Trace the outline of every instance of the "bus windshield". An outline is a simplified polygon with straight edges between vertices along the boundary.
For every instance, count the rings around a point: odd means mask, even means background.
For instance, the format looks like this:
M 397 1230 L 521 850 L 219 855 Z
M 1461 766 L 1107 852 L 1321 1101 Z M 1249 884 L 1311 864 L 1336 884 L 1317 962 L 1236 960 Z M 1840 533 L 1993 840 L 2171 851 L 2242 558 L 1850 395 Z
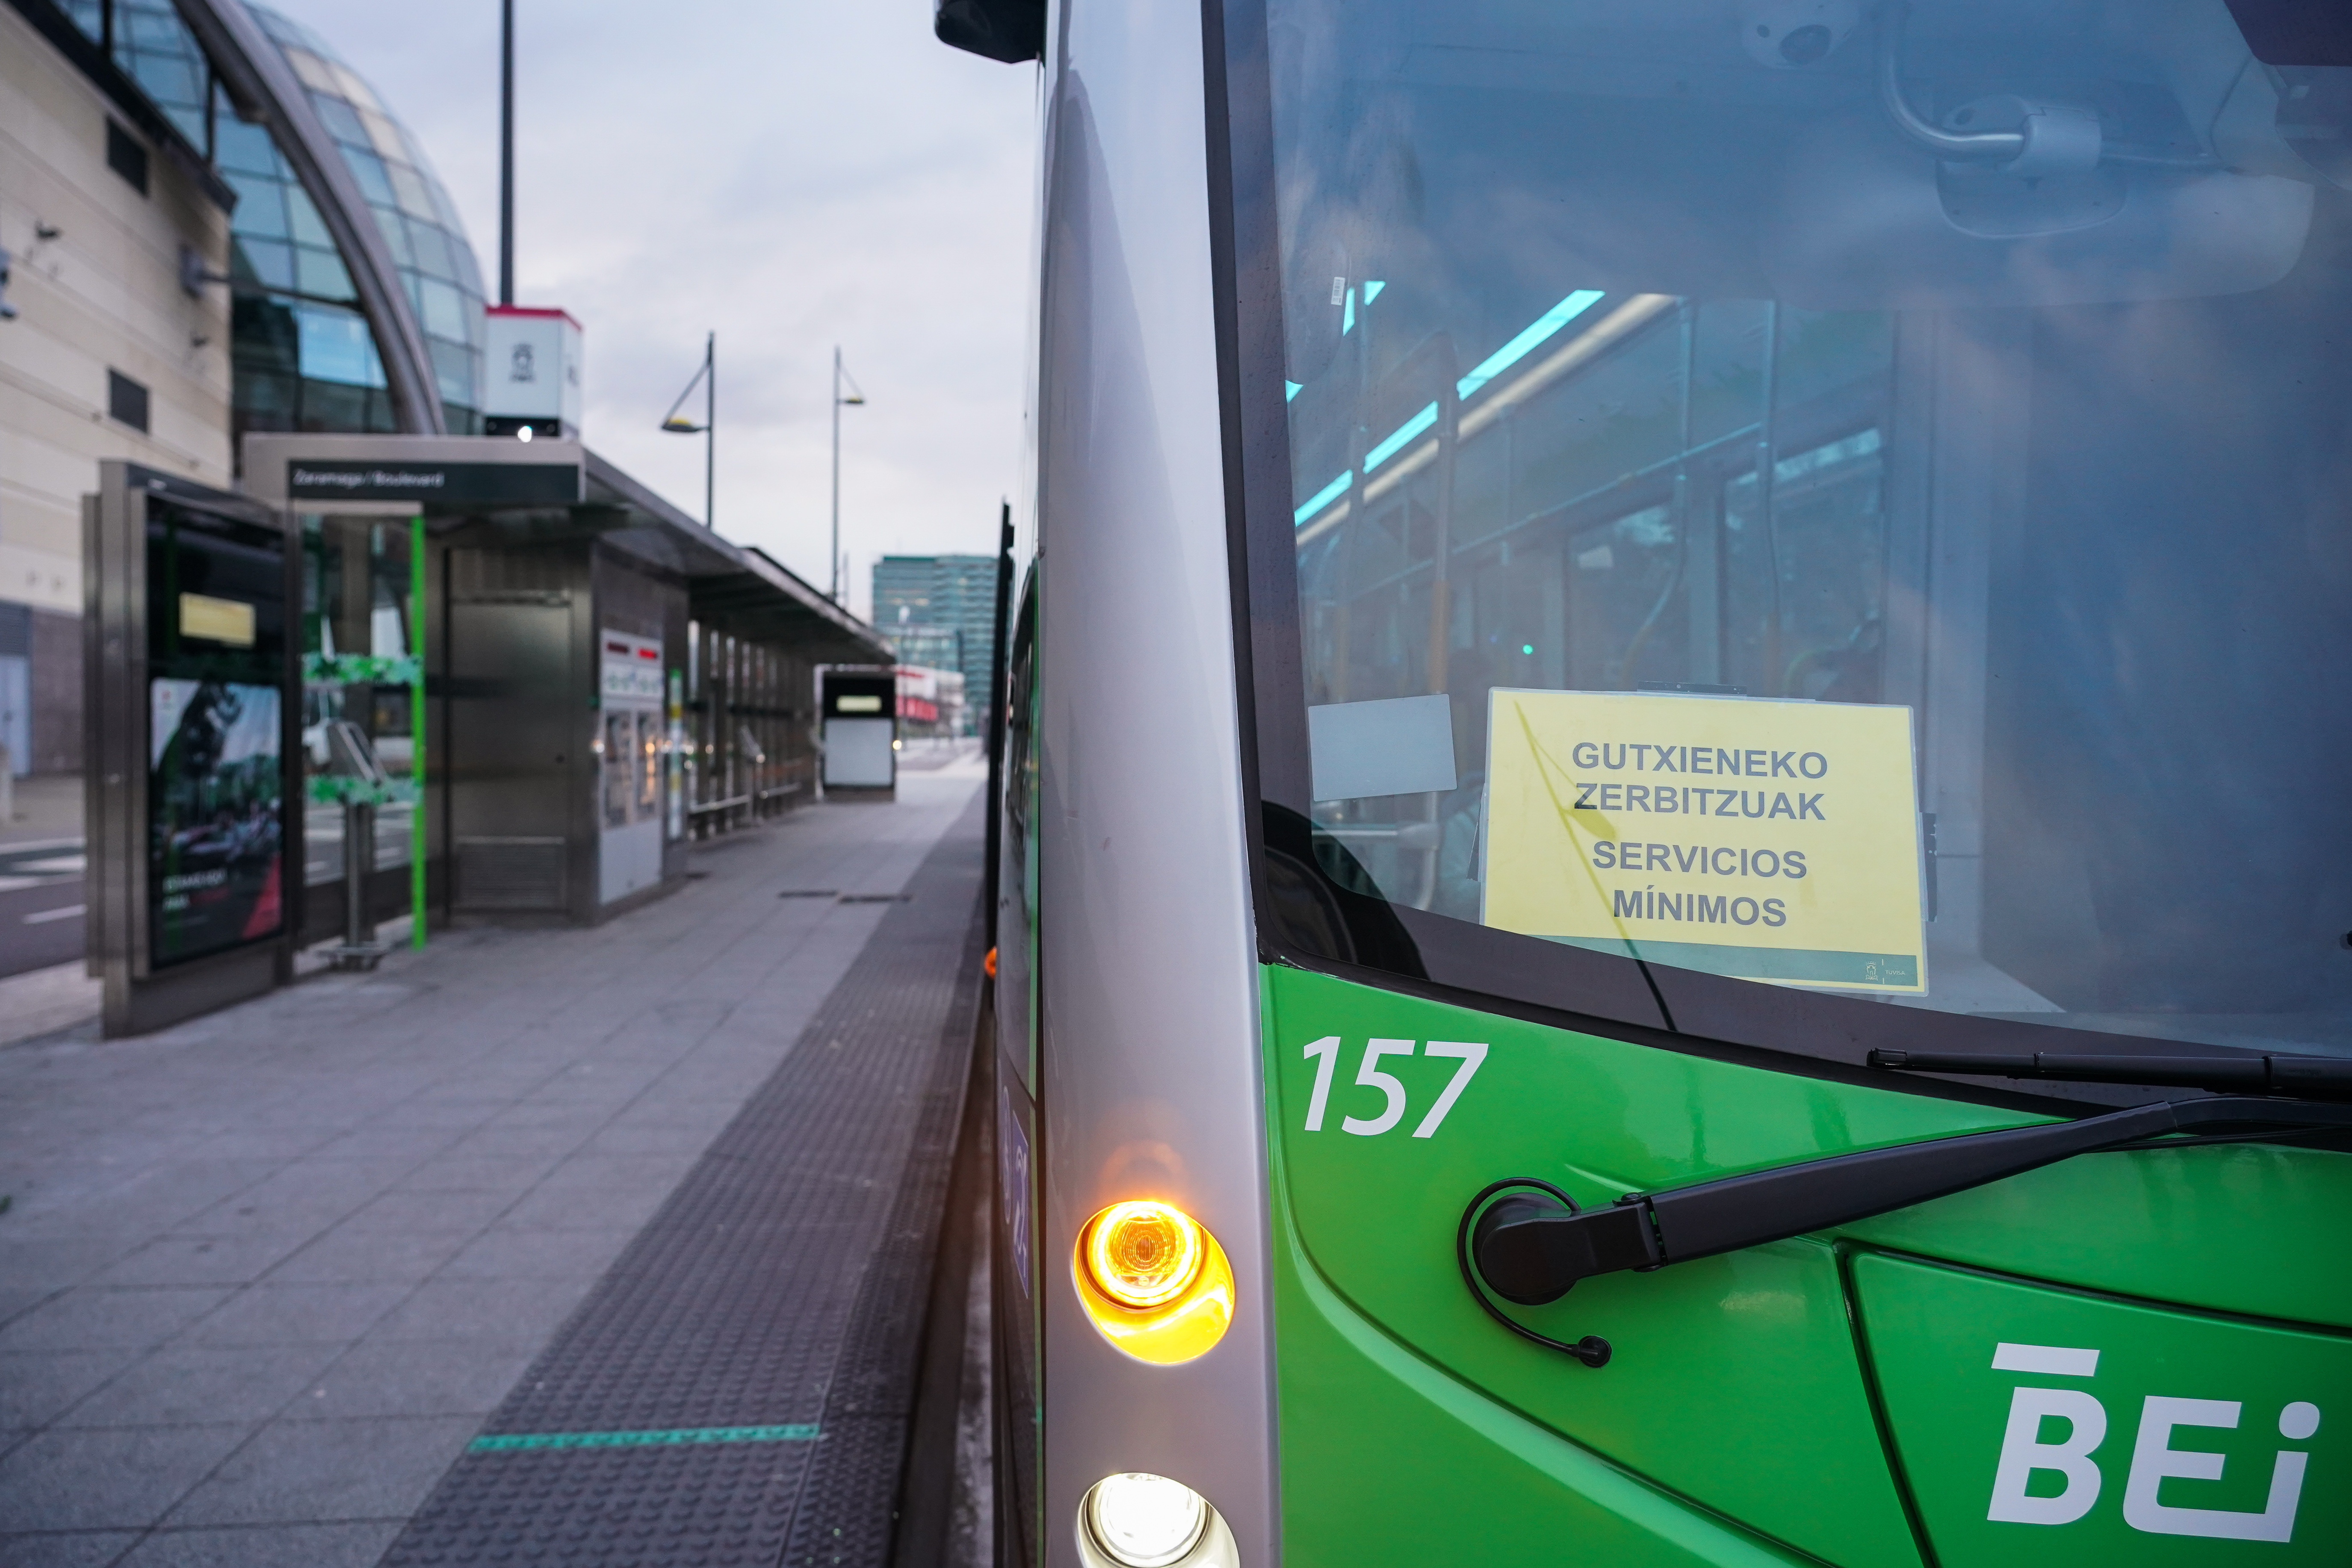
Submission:
M 1764 985 L 2109 1033 L 2284 1050 L 2352 1052 L 2352 749 L 2328 686 L 2352 665 L 2352 52 L 2257 14 L 2258 0 L 1269 0 L 1266 16 L 1291 504 L 1253 521 L 1294 542 L 1313 842 L 1321 876 L 1492 942 L 1495 930 Z

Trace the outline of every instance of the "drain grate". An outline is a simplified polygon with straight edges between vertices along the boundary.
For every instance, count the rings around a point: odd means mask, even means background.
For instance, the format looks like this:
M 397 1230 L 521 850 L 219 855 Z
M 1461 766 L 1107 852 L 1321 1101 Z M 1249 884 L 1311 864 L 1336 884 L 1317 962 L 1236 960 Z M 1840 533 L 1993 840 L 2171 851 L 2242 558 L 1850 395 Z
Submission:
M 784 900 L 813 899 L 833 899 L 838 897 L 838 890 L 832 889 L 799 889 L 780 891 L 777 896 Z

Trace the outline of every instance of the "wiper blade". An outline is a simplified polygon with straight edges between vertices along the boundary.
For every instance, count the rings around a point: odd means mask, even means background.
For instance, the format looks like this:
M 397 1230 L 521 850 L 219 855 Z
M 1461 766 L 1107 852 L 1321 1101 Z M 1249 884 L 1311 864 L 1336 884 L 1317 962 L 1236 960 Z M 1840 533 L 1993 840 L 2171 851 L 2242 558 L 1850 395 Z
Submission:
M 2084 1153 L 2127 1147 L 2167 1135 L 2210 1128 L 2352 1129 L 2352 1107 L 2300 1100 L 2232 1097 L 2159 1102 L 2078 1120 L 1966 1133 L 1826 1157 L 1654 1193 L 1626 1194 L 1609 1207 L 1577 1210 L 1548 1184 L 1523 1178 L 1496 1183 L 1475 1198 L 1464 1216 L 1465 1273 L 1508 1300 L 1531 1305 L 1556 1300 L 1580 1279 L 1625 1269 L 1645 1270 L 1842 1226 L 2016 1175 Z M 1507 1191 L 1515 1187 L 1544 1190 L 1551 1201 Z
M 1872 1050 L 1867 1058 L 1872 1068 L 1941 1073 L 2201 1089 L 2223 1093 L 2251 1095 L 2284 1095 L 2326 1100 L 2352 1100 L 2352 1059 L 2302 1055 L 2239 1053 L 2227 1056 L 2167 1056 L 2063 1052 L 1993 1055 Z

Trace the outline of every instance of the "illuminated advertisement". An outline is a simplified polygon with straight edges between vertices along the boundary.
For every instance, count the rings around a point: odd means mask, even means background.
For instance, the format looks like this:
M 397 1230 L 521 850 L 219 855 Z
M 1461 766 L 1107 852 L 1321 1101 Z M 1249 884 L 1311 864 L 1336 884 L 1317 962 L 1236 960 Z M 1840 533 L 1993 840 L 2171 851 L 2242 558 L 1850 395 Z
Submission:
M 150 680 L 150 910 L 152 962 L 159 967 L 276 935 L 283 925 L 284 801 L 280 691 L 275 687 L 225 680 L 155 678 Z

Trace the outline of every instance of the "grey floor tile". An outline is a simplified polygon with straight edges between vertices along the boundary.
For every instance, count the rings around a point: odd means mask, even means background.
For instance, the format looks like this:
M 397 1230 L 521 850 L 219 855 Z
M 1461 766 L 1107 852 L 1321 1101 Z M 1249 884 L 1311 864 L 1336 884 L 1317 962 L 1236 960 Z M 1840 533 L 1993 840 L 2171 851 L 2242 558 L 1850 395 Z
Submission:
M 334 1140 L 340 1129 L 313 1121 L 291 1126 L 255 1126 L 242 1121 L 213 1135 L 196 1147 L 195 1155 L 207 1158 L 292 1160 L 300 1157 Z
M 91 1531 L 32 1534 L 0 1534 L 0 1563 L 10 1568 L 111 1568 L 141 1537 L 138 1531 Z
M 615 1185 L 580 1184 L 557 1185 L 553 1177 L 499 1216 L 503 1228 L 604 1232 L 617 1228 L 639 1229 L 675 1187 L 681 1175 L 667 1182 Z
M 142 1527 L 154 1522 L 216 1468 L 253 1430 L 250 1426 L 231 1425 L 118 1429 L 53 1429 L 38 1434 L 0 1459 L 0 1531 L 44 1531 Z
M 113 1288 L 82 1287 L 61 1294 L 0 1330 L 0 1352 L 83 1349 L 142 1349 L 161 1342 L 227 1298 L 229 1290 L 215 1288 Z
M 0 1326 L 4 1326 L 38 1305 L 55 1292 L 51 1289 L 33 1288 L 22 1289 L 0 1287 Z
M 303 1391 L 313 1376 L 341 1353 L 341 1347 L 327 1345 L 219 1347 L 175 1344 L 156 1351 L 128 1367 L 58 1419 L 59 1427 L 84 1427 L 187 1425 L 207 1422 L 261 1422 Z
M 417 1164 L 445 1151 L 464 1135 L 462 1129 L 362 1126 L 352 1130 L 313 1150 L 309 1158 L 322 1160 L 362 1159 L 407 1160 Z
M 583 1298 L 593 1280 L 481 1280 L 436 1279 L 421 1287 L 371 1331 L 370 1340 L 405 1341 L 491 1338 L 545 1341 Z
M 480 1426 L 478 1416 L 275 1422 L 259 1433 L 173 1511 L 167 1522 L 173 1526 L 310 1522 L 359 1519 L 403 1520 L 411 1515 Z
M 0 1237 L 0 1277 L 14 1289 L 54 1289 L 78 1284 L 102 1269 L 164 1227 L 162 1223 L 145 1229 L 109 1223 L 103 1235 L 78 1234 L 40 1238 Z
M 311 1380 L 311 1386 L 283 1413 L 287 1420 L 315 1420 L 380 1416 L 487 1415 L 502 1399 L 539 1352 L 542 1340 L 452 1339 L 427 1341 L 370 1340 L 352 1348 Z
M 177 1235 L 159 1237 L 118 1261 L 93 1280 L 92 1287 L 240 1285 L 257 1279 L 316 1233 L 312 1228 L 224 1237 Z
M 436 1279 L 593 1279 L 605 1270 L 636 1233 L 636 1228 L 560 1229 L 498 1225 L 473 1240 L 438 1272 Z
M 47 1425 L 138 1358 L 140 1352 L 125 1349 L 10 1352 L 0 1355 L 0 1428 L 35 1429 Z
M 304 1247 L 273 1269 L 265 1283 L 417 1283 L 426 1279 L 470 1239 L 464 1233 L 369 1233 L 338 1227 Z
M 221 1529 L 163 1530 L 148 1536 L 121 1562 L 121 1568 L 373 1568 L 402 1527 L 399 1520 L 339 1523 L 248 1526 Z
M 578 1151 L 589 1133 L 574 1127 L 512 1128 L 493 1125 L 473 1132 L 443 1152 L 443 1159 L 462 1159 L 481 1156 L 502 1158 L 545 1156 L 557 1159 Z
M 369 1122 L 370 1127 L 388 1129 L 426 1129 L 452 1132 L 468 1131 L 480 1126 L 510 1109 L 514 1100 L 509 1097 L 488 1098 L 451 1096 L 429 1092 L 388 1108 Z
M 542 1179 L 558 1162 L 554 1156 L 503 1157 L 478 1156 L 437 1159 L 402 1179 L 395 1190 L 402 1193 L 455 1192 L 465 1191 L 505 1194 L 517 1198 Z
M 583 1145 L 583 1155 L 654 1156 L 670 1158 L 697 1156 L 708 1146 L 725 1121 L 714 1116 L 698 1121 L 647 1122 L 621 1120 L 598 1131 Z
M 352 1214 L 340 1228 L 350 1231 L 425 1234 L 451 1232 L 469 1237 L 479 1232 L 512 1205 L 514 1199 L 504 1191 L 461 1190 L 386 1192 Z
M 415 1285 L 404 1282 L 354 1284 L 288 1284 L 263 1282 L 238 1292 L 184 1332 L 182 1343 L 225 1346 L 253 1345 L 341 1344 L 354 1342 L 410 1293 Z

